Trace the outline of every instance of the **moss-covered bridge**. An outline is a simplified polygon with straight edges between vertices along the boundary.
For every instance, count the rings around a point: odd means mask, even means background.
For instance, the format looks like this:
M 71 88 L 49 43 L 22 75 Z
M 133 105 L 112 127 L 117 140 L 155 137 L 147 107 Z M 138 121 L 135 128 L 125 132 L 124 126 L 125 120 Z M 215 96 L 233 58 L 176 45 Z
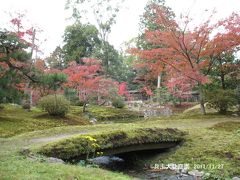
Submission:
M 115 130 L 107 132 L 101 132 L 81 135 L 77 135 L 64 139 L 54 142 L 48 144 L 43 146 L 36 151 L 39 153 L 47 156 L 59 158 L 65 161 L 70 161 L 79 159 L 83 159 L 87 157 L 102 155 L 111 155 L 124 153 L 137 151 L 159 149 L 166 149 L 171 148 L 183 141 L 183 137 L 184 133 L 176 129 L 147 128 L 136 128 L 138 129 L 124 130 Z

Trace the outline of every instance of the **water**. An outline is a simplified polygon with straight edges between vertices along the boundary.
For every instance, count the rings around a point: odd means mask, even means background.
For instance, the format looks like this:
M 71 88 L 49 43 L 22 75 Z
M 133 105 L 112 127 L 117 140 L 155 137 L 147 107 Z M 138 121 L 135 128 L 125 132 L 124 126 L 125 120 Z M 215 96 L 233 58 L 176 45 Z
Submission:
M 121 154 L 113 156 L 103 156 L 95 158 L 91 160 L 94 164 L 98 165 L 101 168 L 113 171 L 122 172 L 129 175 L 130 176 L 142 179 L 148 179 L 173 180 L 194 180 L 194 176 L 183 174 L 182 176 L 181 174 L 176 172 L 177 171 L 167 170 L 155 171 L 148 166 L 148 165 L 144 164 L 145 160 L 157 155 L 159 155 L 159 151 L 145 151 L 143 152 L 138 152 Z
M 119 157 L 115 156 L 100 156 L 102 157 L 98 157 L 91 160 L 92 162 L 102 168 L 107 169 L 114 171 L 121 171 L 125 169 L 124 167 L 125 165 L 125 160 Z

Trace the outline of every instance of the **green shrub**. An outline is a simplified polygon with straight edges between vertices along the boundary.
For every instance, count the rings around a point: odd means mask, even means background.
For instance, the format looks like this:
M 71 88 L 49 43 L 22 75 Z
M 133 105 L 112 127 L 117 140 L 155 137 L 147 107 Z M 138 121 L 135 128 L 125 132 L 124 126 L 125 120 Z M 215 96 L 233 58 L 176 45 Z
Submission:
M 23 109 L 30 110 L 31 108 L 30 102 L 26 100 L 24 100 L 21 105 Z
M 64 91 L 64 96 L 70 101 L 71 105 L 76 106 L 82 106 L 83 104 L 79 99 L 77 91 L 74 89 L 69 88 L 65 88 Z
M 78 99 L 80 98 L 76 96 L 76 97 L 69 99 L 68 100 L 70 101 L 71 105 L 76 106 L 83 106 L 84 104 L 84 102 Z
M 206 92 L 206 99 L 208 103 L 208 107 L 216 109 L 220 114 L 225 114 L 229 108 L 230 108 L 237 104 L 236 100 L 236 96 L 233 90 L 229 90 L 217 89 L 218 90 L 214 90 Z
M 49 95 L 40 99 L 38 104 L 41 108 L 49 113 L 49 115 L 56 116 L 64 117 L 65 115 L 68 111 L 70 107 L 70 102 L 62 95 Z
M 117 97 L 112 100 L 112 105 L 116 108 L 123 108 L 125 105 L 124 101 L 122 97 Z
M 77 106 L 83 106 L 84 104 L 84 102 L 79 100 L 76 100 L 74 105 Z
M 0 110 L 4 109 L 4 105 L 2 104 L 0 104 Z

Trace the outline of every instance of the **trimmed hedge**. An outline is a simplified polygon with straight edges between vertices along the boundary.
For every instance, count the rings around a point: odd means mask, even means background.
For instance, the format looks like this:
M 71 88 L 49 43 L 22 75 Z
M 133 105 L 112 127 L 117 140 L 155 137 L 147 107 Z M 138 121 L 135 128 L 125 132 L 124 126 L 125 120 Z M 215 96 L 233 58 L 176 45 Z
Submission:
M 70 102 L 62 95 L 49 95 L 44 97 L 39 100 L 38 104 L 43 110 L 47 111 L 49 115 L 53 116 L 57 116 L 64 117 L 67 113 L 69 110 L 70 106 Z
M 113 99 L 112 102 L 113 107 L 117 108 L 121 108 L 119 109 L 124 108 L 125 104 L 123 98 L 121 97 L 117 97 Z

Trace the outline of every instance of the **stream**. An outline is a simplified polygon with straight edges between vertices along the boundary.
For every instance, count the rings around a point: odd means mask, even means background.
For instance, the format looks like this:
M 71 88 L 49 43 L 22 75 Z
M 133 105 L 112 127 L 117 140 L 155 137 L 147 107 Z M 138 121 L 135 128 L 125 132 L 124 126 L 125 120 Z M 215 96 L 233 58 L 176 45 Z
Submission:
M 120 172 L 121 172 L 130 176 L 145 180 L 149 179 L 170 180 L 194 180 L 193 176 L 187 174 L 183 174 L 179 172 L 177 173 L 176 171 L 168 169 L 156 169 L 154 168 L 155 164 L 149 164 L 150 161 L 154 159 L 154 157 L 160 156 L 163 153 L 168 150 L 147 150 L 149 151 L 130 152 L 132 153 L 117 154 L 113 156 L 105 156 L 97 157 L 93 159 L 91 159 L 91 162 L 97 165 L 101 168 L 113 171 Z

